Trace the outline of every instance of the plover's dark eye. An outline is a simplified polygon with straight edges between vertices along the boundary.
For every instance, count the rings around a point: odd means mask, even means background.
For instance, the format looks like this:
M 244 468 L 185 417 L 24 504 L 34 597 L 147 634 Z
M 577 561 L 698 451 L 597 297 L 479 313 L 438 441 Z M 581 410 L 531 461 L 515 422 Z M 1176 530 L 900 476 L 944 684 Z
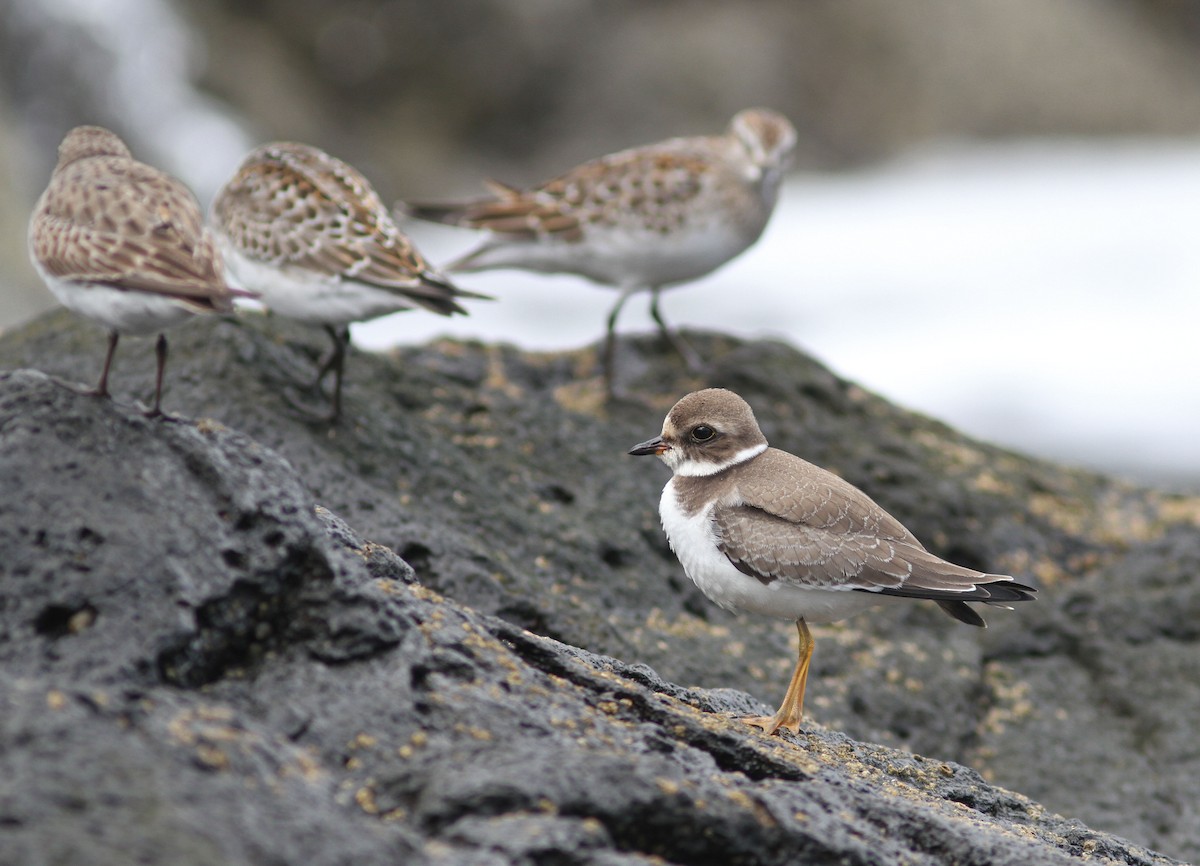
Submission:
M 691 436 L 694 441 L 699 442 L 704 442 L 712 439 L 715 434 L 714 429 L 706 425 L 700 425 L 691 430 Z

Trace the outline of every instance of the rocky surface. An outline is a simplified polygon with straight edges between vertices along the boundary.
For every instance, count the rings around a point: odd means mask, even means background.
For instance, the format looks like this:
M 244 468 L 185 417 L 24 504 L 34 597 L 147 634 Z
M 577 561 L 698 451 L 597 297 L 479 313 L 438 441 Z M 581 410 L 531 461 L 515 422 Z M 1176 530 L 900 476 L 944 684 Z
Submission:
M 604 406 L 592 349 L 552 356 L 453 341 L 349 358 L 346 424 L 310 424 L 291 407 L 324 344 L 322 334 L 263 317 L 197 322 L 174 333 L 164 406 L 198 420 L 146 421 L 130 404 L 153 387 L 150 343 L 124 340 L 113 373 L 114 403 L 77 395 L 30 368 L 90 384 L 103 354 L 103 333 L 60 311 L 0 339 L 0 403 L 0 838 L 0 862 L 343 863 L 717 863 L 1169 862 L 1110 831 L 1185 859 L 1200 853 L 1196 752 L 1188 723 L 1200 709 L 1192 668 L 1200 611 L 1200 503 L 1025 459 L 962 437 L 934 421 L 897 410 L 784 345 L 693 334 L 711 369 L 691 379 L 653 338 L 627 343 L 621 374 L 647 402 Z M 655 433 L 673 400 L 698 385 L 731 386 L 752 402 L 771 442 L 834 469 L 867 490 L 941 554 L 1038 583 L 1044 597 L 1014 612 L 991 611 L 986 632 L 958 625 L 925 604 L 890 609 L 819 630 L 804 732 L 771 740 L 728 720 L 729 713 L 774 709 L 793 661 L 789 624 L 725 616 L 696 593 L 665 546 L 654 509 L 667 469 L 623 456 L 627 447 Z

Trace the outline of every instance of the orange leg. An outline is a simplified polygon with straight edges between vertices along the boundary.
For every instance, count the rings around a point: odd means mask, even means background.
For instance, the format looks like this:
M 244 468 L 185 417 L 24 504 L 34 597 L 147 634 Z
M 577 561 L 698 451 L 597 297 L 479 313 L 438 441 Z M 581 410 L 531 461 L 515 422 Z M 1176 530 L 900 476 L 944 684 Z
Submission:
M 806 684 L 810 663 L 814 648 L 814 642 L 806 622 L 802 618 L 796 622 L 799 639 L 798 660 L 782 704 L 773 717 L 748 717 L 741 719 L 745 723 L 763 728 L 767 735 L 772 735 L 782 727 L 798 734 L 803 713 L 803 704 Z

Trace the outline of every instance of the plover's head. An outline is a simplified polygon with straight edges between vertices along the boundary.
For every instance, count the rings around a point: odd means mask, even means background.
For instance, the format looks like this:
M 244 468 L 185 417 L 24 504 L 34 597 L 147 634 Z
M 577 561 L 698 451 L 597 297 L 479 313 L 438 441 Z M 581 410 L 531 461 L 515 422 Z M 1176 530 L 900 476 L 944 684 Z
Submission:
M 777 176 L 786 171 L 797 142 L 797 133 L 791 122 L 783 115 L 767 108 L 751 108 L 739 112 L 730 122 L 730 132 L 745 150 L 751 163 L 763 171 Z
M 636 446 L 627 453 L 634 455 L 654 455 L 660 457 L 677 475 L 692 476 L 711 475 L 755 457 L 766 449 L 768 444 L 760 429 L 750 406 L 736 393 L 723 389 L 706 389 L 688 394 L 674 406 L 665 419 L 661 435 Z
M 59 145 L 57 167 L 61 168 L 79 159 L 98 156 L 115 156 L 132 159 L 131 151 L 119 136 L 107 129 L 97 126 L 79 126 L 70 130 Z

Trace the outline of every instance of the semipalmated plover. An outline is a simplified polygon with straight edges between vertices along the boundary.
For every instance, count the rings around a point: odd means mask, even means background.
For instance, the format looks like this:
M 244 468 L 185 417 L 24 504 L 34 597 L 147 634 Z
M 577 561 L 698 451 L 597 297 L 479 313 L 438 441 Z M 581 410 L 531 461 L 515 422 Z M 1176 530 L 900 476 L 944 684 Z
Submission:
M 745 719 L 771 734 L 782 728 L 798 732 L 813 641 L 807 623 L 834 622 L 891 599 L 934 599 L 948 615 L 970 625 L 986 625 L 966 601 L 1002 606 L 1031 599 L 1035 590 L 1005 575 L 989 574 L 953 564 L 927 551 L 905 527 L 860 490 L 839 477 L 789 453 L 769 447 L 750 406 L 737 394 L 723 389 L 704 389 L 684 396 L 667 414 L 661 435 L 634 447 L 629 454 L 659 456 L 674 472 L 660 499 L 660 515 L 668 540 L 690 579 L 714 602 L 731 611 L 746 611 L 794 620 L 799 634 L 799 657 L 782 705 L 774 716 Z
M 620 290 L 620 295 L 608 318 L 603 360 L 606 389 L 612 394 L 615 326 L 622 305 L 635 291 L 651 292 L 650 311 L 660 330 L 694 370 L 700 363 L 693 350 L 665 324 L 658 305 L 661 289 L 706 275 L 746 250 L 759 238 L 774 208 L 798 135 L 789 121 L 777 112 L 757 107 L 737 113 L 723 135 L 672 139 L 623 151 L 589 161 L 547 182 L 523 190 L 490 181 L 490 197 L 455 203 L 398 203 L 399 210 L 419 218 L 490 231 L 481 246 L 445 267 L 449 271 L 517 268 L 549 273 L 571 273 Z
M 332 370 L 335 376 L 329 421 L 340 416 L 344 358 L 350 337 L 348 324 L 419 307 L 443 315 L 466 312 L 455 299 L 482 296 L 461 290 L 428 264 L 398 227 L 368 180 L 357 169 L 313 146 L 290 142 L 274 142 L 253 150 L 214 199 L 210 217 L 232 278 L 261 294 L 263 303 L 275 313 L 310 324 L 322 325 L 333 341 L 332 351 L 319 365 L 314 387 Z
M 167 347 L 164 331 L 197 313 L 231 312 L 237 291 L 226 286 L 219 253 L 204 226 L 202 212 L 195 198 L 182 182 L 155 168 L 134 160 L 126 144 L 113 132 L 97 126 L 80 126 L 70 131 L 59 146 L 57 163 L 48 185 L 34 209 L 29 226 L 28 243 L 33 266 L 62 305 L 110 329 L 108 348 L 99 382 L 90 393 L 108 397 L 108 375 L 121 333 L 140 335 L 158 333 L 156 388 L 150 416 L 159 416 Z

